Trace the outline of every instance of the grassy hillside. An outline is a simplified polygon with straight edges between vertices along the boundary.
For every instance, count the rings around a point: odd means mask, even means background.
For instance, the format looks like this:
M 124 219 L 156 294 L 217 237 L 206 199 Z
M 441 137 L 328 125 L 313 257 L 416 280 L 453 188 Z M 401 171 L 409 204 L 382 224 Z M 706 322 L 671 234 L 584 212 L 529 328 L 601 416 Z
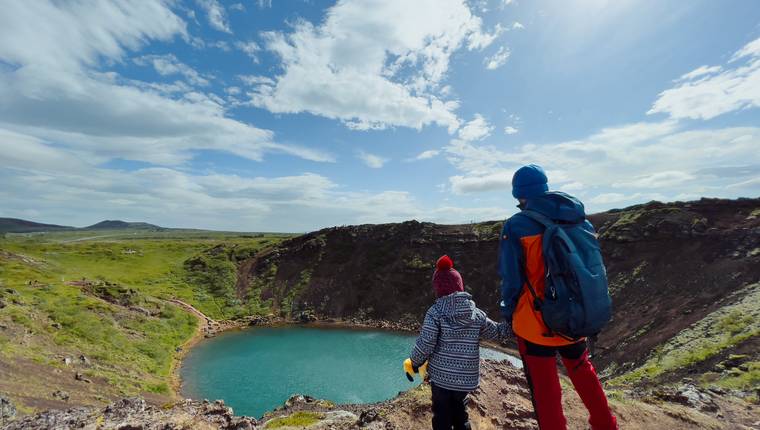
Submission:
M 49 224 L 38 223 L 21 219 L 0 217 L 0 233 L 21 233 L 41 231 L 71 230 L 73 227 Z
M 212 317 L 221 319 L 249 313 L 252 309 L 242 307 L 234 296 L 235 256 L 250 256 L 261 248 L 279 241 L 286 236 L 192 231 L 166 231 L 130 232 L 105 230 L 94 232 L 71 231 L 39 234 L 6 234 L 0 243 L 0 391 L 19 397 L 27 407 L 56 406 L 64 400 L 51 394 L 61 387 L 78 403 L 91 403 L 108 397 L 142 392 L 168 394 L 171 363 L 177 348 L 195 332 L 196 319 L 165 300 L 175 298 L 188 302 Z M 203 261 L 204 265 L 188 265 L 186 261 Z M 87 363 L 78 358 L 84 354 Z

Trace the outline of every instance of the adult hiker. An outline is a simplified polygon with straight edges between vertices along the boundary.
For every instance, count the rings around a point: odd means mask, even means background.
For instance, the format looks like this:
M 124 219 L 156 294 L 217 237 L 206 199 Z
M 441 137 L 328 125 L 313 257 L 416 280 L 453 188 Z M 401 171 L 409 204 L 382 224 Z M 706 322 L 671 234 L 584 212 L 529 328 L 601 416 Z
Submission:
M 499 269 L 502 280 L 500 311 L 515 335 L 531 392 L 536 418 L 542 430 L 566 429 L 566 420 L 562 409 L 561 390 L 556 361 L 559 354 L 576 391 L 589 412 L 589 424 L 593 430 L 617 429 L 616 418 L 611 414 L 605 394 L 589 357 L 586 336 L 594 336 L 609 319 L 611 311 L 606 276 L 593 226 L 586 218 L 583 204 L 577 199 L 563 192 L 549 191 L 547 176 L 541 167 L 532 164 L 517 169 L 512 180 L 512 194 L 519 202 L 520 211 L 505 222 L 500 240 Z

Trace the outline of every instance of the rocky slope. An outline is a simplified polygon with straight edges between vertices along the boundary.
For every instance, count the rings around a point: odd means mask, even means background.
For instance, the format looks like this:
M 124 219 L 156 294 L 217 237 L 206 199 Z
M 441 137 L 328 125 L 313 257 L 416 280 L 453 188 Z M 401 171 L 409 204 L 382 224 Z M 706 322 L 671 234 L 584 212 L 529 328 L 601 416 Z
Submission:
M 76 429 L 223 429 L 227 430 L 280 429 L 338 430 L 343 429 L 412 430 L 429 428 L 431 419 L 429 386 L 423 385 L 391 400 L 375 404 L 355 405 L 335 405 L 329 402 L 295 394 L 281 407 L 267 414 L 259 420 L 247 417 L 236 417 L 231 409 L 222 402 L 195 401 L 187 400 L 161 407 L 153 406 L 138 398 L 121 400 L 104 408 L 76 408 L 47 412 L 25 417 L 8 425 L 6 430 Z M 717 395 L 690 387 L 686 387 L 678 391 L 663 392 L 657 395 L 633 397 L 616 392 L 612 393 L 610 404 L 623 429 L 749 429 L 755 426 L 758 412 L 756 407 L 746 408 L 737 402 L 724 399 Z M 483 361 L 481 368 L 481 387 L 471 395 L 468 409 L 473 429 L 481 430 L 514 429 L 522 430 L 537 429 L 527 386 L 520 370 L 505 363 Z M 570 429 L 586 428 L 587 414 L 579 398 L 571 390 L 567 390 L 563 402 Z
M 694 372 L 701 374 L 734 354 L 741 353 L 750 364 L 760 361 L 758 343 L 760 308 L 758 302 L 734 309 L 760 283 L 760 199 L 721 200 L 703 199 L 695 202 L 660 203 L 655 202 L 589 216 L 598 230 L 608 270 L 615 309 L 613 320 L 599 338 L 596 361 L 611 376 L 617 376 L 644 365 L 656 349 L 686 329 L 710 316 L 714 321 L 709 326 L 726 325 L 726 329 L 710 335 L 729 335 L 722 345 L 707 345 L 702 357 L 656 374 L 668 380 Z M 325 318 L 362 318 L 419 321 L 432 300 L 429 278 L 436 258 L 445 252 L 451 256 L 478 304 L 496 319 L 499 281 L 496 268 L 497 250 L 501 222 L 466 225 L 439 225 L 412 221 L 403 223 L 329 228 L 300 236 L 242 262 L 236 288 L 239 299 L 260 301 L 280 310 L 287 315 L 305 311 Z

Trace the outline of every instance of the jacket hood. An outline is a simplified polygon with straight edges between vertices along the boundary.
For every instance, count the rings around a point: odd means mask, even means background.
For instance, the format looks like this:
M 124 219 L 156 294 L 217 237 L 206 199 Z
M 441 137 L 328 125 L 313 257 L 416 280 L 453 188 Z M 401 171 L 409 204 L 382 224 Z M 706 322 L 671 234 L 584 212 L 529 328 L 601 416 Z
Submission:
M 471 294 L 464 292 L 459 292 L 438 298 L 435 303 L 435 307 L 440 314 L 454 325 L 465 326 L 478 319 L 477 308 L 471 298 Z
M 524 208 L 538 212 L 553 220 L 563 221 L 573 223 L 581 223 L 585 218 L 585 211 L 583 203 L 575 197 L 562 192 L 552 191 L 536 197 L 528 199 Z

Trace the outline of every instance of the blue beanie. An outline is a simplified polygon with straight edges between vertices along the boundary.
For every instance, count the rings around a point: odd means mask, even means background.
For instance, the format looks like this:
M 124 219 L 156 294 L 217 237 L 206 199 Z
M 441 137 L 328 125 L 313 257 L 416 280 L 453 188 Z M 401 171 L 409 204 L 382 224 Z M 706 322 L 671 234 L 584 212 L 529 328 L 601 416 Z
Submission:
M 541 195 L 548 191 L 548 179 L 543 169 L 539 165 L 531 164 L 522 167 L 516 171 L 512 179 L 512 195 L 518 199 L 524 199 L 536 197 Z

